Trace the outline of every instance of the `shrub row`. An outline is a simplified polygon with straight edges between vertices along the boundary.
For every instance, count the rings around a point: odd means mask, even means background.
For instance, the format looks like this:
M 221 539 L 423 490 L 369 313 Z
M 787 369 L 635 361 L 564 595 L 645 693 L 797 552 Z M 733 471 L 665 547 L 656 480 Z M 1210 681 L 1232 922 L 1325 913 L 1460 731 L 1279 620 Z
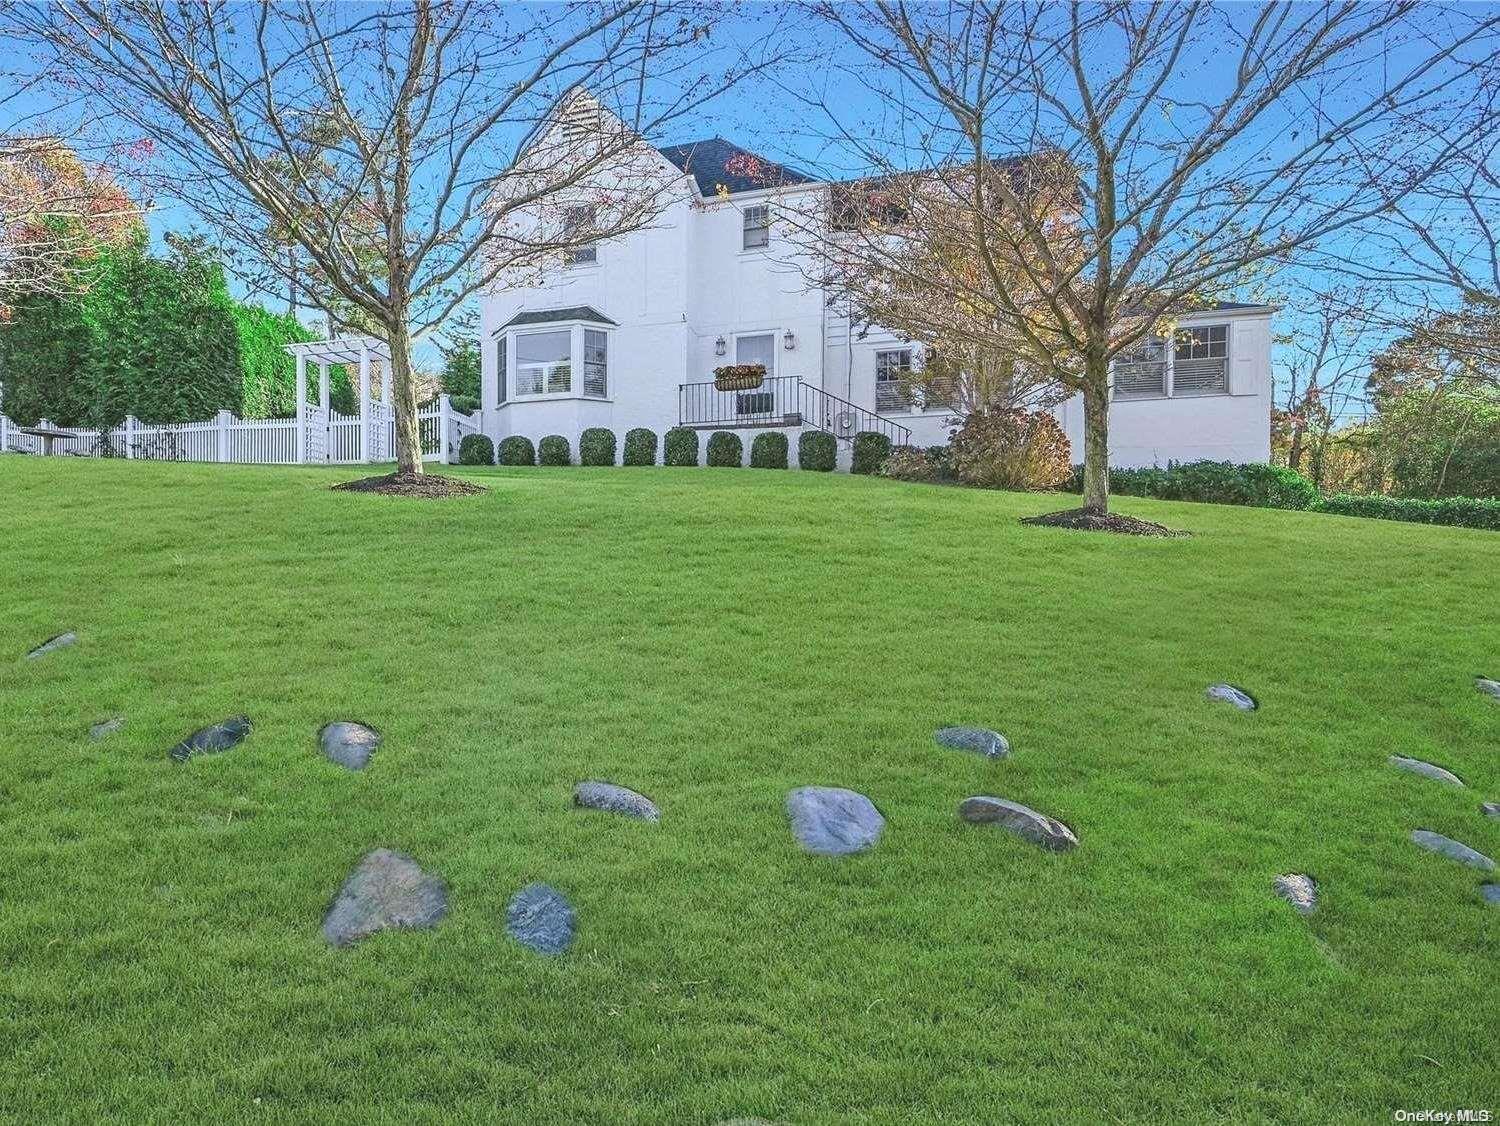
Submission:
M 498 463 L 505 466 L 559 466 L 571 464 L 571 446 L 562 435 L 547 435 L 536 446 L 525 436 L 513 435 L 502 439 L 496 449 L 484 435 L 467 435 L 460 444 L 459 463 L 470 465 Z M 837 441 L 831 433 L 806 430 L 798 438 L 798 463 L 802 469 L 831 472 L 837 464 Z M 697 466 L 699 462 L 699 435 L 695 429 L 674 426 L 664 434 L 663 463 L 669 466 Z M 750 465 L 755 468 L 788 469 L 789 443 L 785 433 L 770 431 L 757 435 L 751 444 Z M 615 465 L 616 443 L 614 432 L 606 428 L 587 428 L 579 437 L 579 462 L 585 466 Z M 738 434 L 718 430 L 708 437 L 705 464 L 716 467 L 741 467 L 744 463 L 744 445 Z M 890 440 L 883 435 L 863 431 L 855 437 L 855 472 L 876 473 L 890 453 Z M 628 466 L 651 466 L 657 462 L 657 434 L 648 428 L 633 428 L 625 434 L 622 464 Z
M 1227 462 L 1202 460 L 1185 463 L 1169 462 L 1167 467 L 1113 468 L 1109 469 L 1109 489 L 1112 494 L 1210 503 L 1292 509 L 1306 509 L 1315 505 L 1319 496 L 1316 486 L 1308 479 L 1288 468 L 1255 463 L 1240 465 Z M 1074 466 L 1069 491 L 1082 492 L 1082 466 Z
M 1462 497 L 1431 500 L 1371 495 L 1335 494 L 1319 500 L 1311 507 L 1316 511 L 1330 514 L 1500 531 L 1500 499 L 1483 499 Z

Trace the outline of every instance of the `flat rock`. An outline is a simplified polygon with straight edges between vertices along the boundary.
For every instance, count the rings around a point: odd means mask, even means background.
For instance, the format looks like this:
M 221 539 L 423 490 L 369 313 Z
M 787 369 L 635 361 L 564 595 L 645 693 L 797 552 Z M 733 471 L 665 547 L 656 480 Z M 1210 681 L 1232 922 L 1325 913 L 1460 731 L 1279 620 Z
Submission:
M 331 760 L 351 770 L 361 770 L 367 765 L 372 754 L 381 743 L 382 737 L 378 731 L 363 724 L 349 721 L 334 721 L 323 726 L 319 732 L 320 744 L 325 755 Z
M 1414 830 L 1411 834 L 1411 840 L 1422 848 L 1435 852 L 1468 866 L 1488 871 L 1494 870 L 1496 866 L 1492 859 L 1462 843 L 1437 833 L 1426 830 Z
M 874 847 L 883 831 L 885 819 L 865 795 L 847 789 L 831 787 L 802 787 L 789 792 L 786 799 L 786 809 L 794 835 L 803 849 L 814 854 L 832 856 L 853 854 Z
M 36 659 L 62 648 L 77 644 L 77 634 L 72 631 L 67 631 L 51 638 L 29 651 L 26 655 L 27 659 Z
M 113 716 L 90 725 L 89 732 L 91 739 L 100 740 L 118 731 L 124 726 L 125 716 Z
M 1486 677 L 1475 677 L 1475 686 L 1478 691 L 1494 699 L 1500 700 L 1500 682 Z
M 1068 851 L 1077 847 L 1080 842 L 1072 830 L 1063 823 L 1018 803 L 992 796 L 980 795 L 965 799 L 958 807 L 959 817 L 968 822 L 978 824 L 997 824 L 1027 841 L 1050 851 Z
M 346 947 L 386 928 L 423 928 L 435 925 L 447 912 L 447 888 L 441 879 L 425 872 L 410 856 L 381 847 L 366 854 L 344 882 L 325 916 L 322 931 L 326 940 L 334 946 Z
M 1255 700 L 1247 693 L 1241 689 L 1229 684 L 1220 683 L 1209 686 L 1204 694 L 1207 700 L 1228 703 L 1241 710 L 1251 711 L 1256 710 L 1258 706 Z
M 1493 818 L 1500 818 L 1500 802 L 1486 802 L 1481 804 L 1480 810 L 1485 816 Z
M 940 745 L 948 748 L 969 751 L 981 754 L 990 759 L 1000 759 L 1008 756 L 1011 747 L 1005 737 L 992 730 L 974 727 L 952 726 L 942 728 L 935 732 L 934 739 Z
M 1481 894 L 1485 901 L 1493 905 L 1500 906 L 1500 884 L 1490 883 L 1486 883 L 1480 887 Z
M 172 749 L 169 754 L 173 761 L 180 764 L 197 755 L 222 753 L 238 745 L 251 732 L 252 724 L 247 716 L 232 716 L 217 724 L 195 731 Z
M 579 807 L 608 812 L 653 823 L 659 821 L 660 816 L 658 808 L 652 801 L 636 791 L 611 783 L 599 781 L 583 781 L 576 784 L 574 790 L 574 804 Z
M 1273 884 L 1275 893 L 1289 902 L 1298 913 L 1308 915 L 1316 912 L 1318 896 L 1316 884 L 1312 877 L 1304 874 L 1285 874 L 1277 877 Z
M 520 943 L 542 954 L 555 955 L 564 952 L 573 942 L 576 926 L 575 912 L 564 896 L 550 885 L 534 883 L 523 888 L 512 897 L 507 908 L 506 931 Z
M 1418 774 L 1434 780 L 1461 787 L 1465 785 L 1461 779 L 1446 769 L 1424 761 L 1397 755 L 1390 755 L 1387 762 L 1399 769 Z

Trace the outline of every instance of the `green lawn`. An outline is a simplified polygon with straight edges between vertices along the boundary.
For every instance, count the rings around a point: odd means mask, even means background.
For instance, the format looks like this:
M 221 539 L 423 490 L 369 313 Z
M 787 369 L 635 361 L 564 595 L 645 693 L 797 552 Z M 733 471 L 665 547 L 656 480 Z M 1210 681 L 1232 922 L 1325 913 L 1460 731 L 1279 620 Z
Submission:
M 1021 527 L 1016 520 L 1071 499 L 904 485 L 840 475 L 742 470 L 473 470 L 486 496 L 431 503 L 328 491 L 345 472 L 4 458 L 0 470 L 0 1115 L 8 1121 L 708 1122 L 749 1114 L 784 1123 L 1200 1119 L 1387 1120 L 1393 1108 L 1499 1107 L 1500 912 L 1479 899 L 1482 875 L 1409 844 L 1409 830 L 1431 827 L 1500 857 L 1500 824 L 1477 809 L 1500 794 L 1500 707 L 1472 688 L 1474 674 L 1500 675 L 1500 535 L 1307 514 L 1122 500 L 1118 509 L 1193 531 L 1192 540 L 1135 539 Z M 405 851 L 449 882 L 451 914 L 432 931 L 391 931 L 341 951 L 321 939 L 322 912 L 360 855 L 382 845 Z M 868 794 L 890 821 L 874 851 L 840 861 L 801 854 L 782 813 L 786 790 L 802 784 L 844 785 Z M 531 880 L 552 882 L 578 908 L 579 941 L 555 960 L 526 951 L 503 933 L 507 899 Z M 1022 801 L 1071 824 L 1082 847 L 1058 856 L 955 818 L 958 801 L 983 792 Z M 659 826 L 570 809 L 571 784 L 590 777 L 640 789 L 663 808 Z M 387 737 L 368 771 L 351 774 L 320 757 L 315 731 L 335 717 L 368 721 Z M 239 711 L 256 727 L 239 749 L 174 767 L 166 751 L 190 730 Z M 932 744 L 933 728 L 957 721 L 996 727 L 1012 740 L 1013 758 L 995 764 Z M 1301 918 L 1269 890 L 1276 874 L 1300 870 L 1320 880 L 1320 913 Z M 1460 791 L 1386 766 L 1390 752 L 1438 761 L 1470 783 Z M 1253 715 L 1202 700 L 1219 679 L 1243 685 L 1261 700 Z M 69 627 L 80 643 L 32 662 L 27 649 Z M 124 730 L 93 743 L 89 723 L 121 711 Z

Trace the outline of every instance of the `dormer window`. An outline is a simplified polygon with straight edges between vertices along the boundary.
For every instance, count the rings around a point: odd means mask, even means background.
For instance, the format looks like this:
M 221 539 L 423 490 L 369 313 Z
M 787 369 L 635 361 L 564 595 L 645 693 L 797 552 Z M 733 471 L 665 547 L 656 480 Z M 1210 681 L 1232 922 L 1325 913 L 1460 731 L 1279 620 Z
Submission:
M 564 240 L 569 244 L 563 253 L 567 265 L 587 265 L 596 264 L 598 260 L 597 242 L 575 243 L 575 239 L 585 236 L 593 230 L 596 220 L 596 209 L 591 206 L 575 206 L 567 208 L 564 221 Z
M 752 205 L 743 209 L 743 234 L 742 249 L 747 250 L 762 249 L 768 247 L 770 224 L 769 207 L 765 205 Z

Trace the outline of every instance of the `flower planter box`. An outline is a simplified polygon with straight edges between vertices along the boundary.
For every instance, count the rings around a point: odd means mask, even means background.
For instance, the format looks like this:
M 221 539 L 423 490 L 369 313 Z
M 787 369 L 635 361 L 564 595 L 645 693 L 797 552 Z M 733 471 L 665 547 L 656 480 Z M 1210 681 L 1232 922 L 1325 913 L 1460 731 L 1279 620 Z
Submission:
M 715 369 L 714 387 L 720 391 L 748 391 L 761 387 L 765 378 L 765 366 L 761 364 L 746 364 L 742 365 L 727 365 Z

